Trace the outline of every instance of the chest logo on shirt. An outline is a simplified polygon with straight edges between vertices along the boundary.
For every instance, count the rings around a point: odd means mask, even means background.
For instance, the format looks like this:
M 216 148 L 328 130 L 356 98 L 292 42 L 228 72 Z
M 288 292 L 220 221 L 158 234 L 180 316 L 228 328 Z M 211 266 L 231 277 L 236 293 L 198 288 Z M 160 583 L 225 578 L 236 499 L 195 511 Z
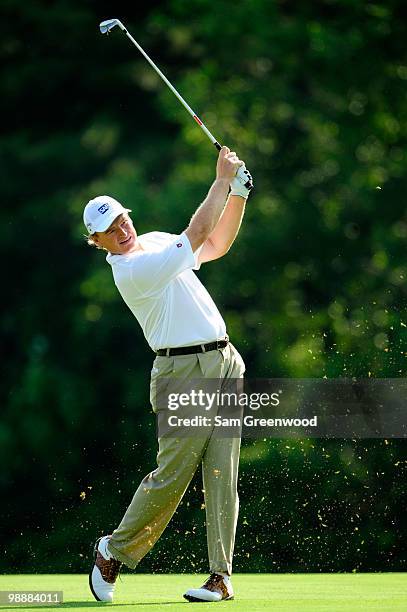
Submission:
M 180 242 L 176 244 L 177 248 L 179 248 L 183 246 L 183 243 Z

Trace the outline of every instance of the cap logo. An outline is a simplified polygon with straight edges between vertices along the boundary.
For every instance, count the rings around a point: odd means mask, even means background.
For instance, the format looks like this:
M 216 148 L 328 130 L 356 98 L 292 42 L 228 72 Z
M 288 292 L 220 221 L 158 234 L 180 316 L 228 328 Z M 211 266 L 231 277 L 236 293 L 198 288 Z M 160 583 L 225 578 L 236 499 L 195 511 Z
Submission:
M 109 204 L 108 203 L 104 203 L 97 209 L 101 214 L 105 214 L 109 208 Z

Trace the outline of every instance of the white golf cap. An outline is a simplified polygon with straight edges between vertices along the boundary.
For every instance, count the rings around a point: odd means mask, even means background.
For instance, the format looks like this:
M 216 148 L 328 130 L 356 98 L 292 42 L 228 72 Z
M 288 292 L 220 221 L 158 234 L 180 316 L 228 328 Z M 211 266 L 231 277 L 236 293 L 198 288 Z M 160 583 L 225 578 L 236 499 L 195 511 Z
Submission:
M 90 235 L 96 232 L 105 232 L 108 228 L 119 215 L 126 212 L 131 212 L 131 210 L 123 207 L 118 201 L 111 197 L 106 195 L 102 195 L 90 200 L 85 207 L 83 217 L 84 223 Z

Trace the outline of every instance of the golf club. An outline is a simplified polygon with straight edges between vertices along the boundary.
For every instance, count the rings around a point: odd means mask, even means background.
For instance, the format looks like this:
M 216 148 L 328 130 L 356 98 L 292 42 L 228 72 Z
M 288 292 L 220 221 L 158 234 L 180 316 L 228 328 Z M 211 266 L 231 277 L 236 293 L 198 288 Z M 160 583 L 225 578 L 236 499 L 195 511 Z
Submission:
M 119 19 L 109 19 L 100 23 L 100 30 L 102 34 L 109 33 L 116 25 L 120 28 L 137 48 L 161 78 L 167 85 L 178 99 L 215 146 L 217 150 L 221 150 L 221 145 L 219 143 L 187 103 L 157 66 L 132 36 L 121 22 Z M 248 189 L 252 187 L 252 183 L 249 179 L 245 185 Z

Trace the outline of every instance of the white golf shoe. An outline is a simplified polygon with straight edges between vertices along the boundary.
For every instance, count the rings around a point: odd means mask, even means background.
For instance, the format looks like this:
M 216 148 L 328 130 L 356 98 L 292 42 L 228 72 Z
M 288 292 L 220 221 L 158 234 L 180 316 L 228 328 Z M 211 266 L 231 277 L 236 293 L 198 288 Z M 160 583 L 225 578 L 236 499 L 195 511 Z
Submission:
M 225 576 L 221 574 L 212 573 L 206 582 L 201 588 L 189 590 L 182 596 L 190 602 L 216 602 L 224 600 L 230 600 L 234 599 L 234 594 L 232 584 L 229 576 Z
M 91 592 L 97 601 L 112 602 L 116 580 L 119 574 L 122 562 L 114 559 L 107 549 L 107 546 L 110 536 L 104 536 L 97 540 L 94 547 L 94 564 L 89 575 L 89 584 Z

